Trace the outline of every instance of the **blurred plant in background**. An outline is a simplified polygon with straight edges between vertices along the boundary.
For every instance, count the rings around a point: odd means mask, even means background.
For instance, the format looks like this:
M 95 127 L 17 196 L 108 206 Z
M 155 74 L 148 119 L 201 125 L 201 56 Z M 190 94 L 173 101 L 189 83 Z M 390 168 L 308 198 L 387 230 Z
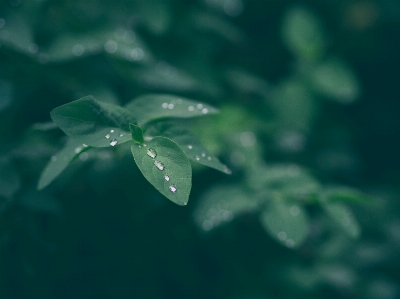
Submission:
M 0 2 L 0 294 L 4 298 L 246 298 L 394 298 L 400 297 L 398 267 L 400 254 L 399 187 L 400 146 L 397 141 L 400 131 L 395 71 L 399 65 L 400 4 L 395 1 L 331 1 L 173 0 L 99 1 L 11 0 Z M 76 144 L 67 139 L 50 118 L 50 111 L 56 107 L 90 94 L 100 102 L 124 106 L 132 100 L 149 93 L 169 94 L 204 102 L 219 108 L 220 113 L 192 120 L 180 119 L 176 128 L 164 120 L 155 122 L 153 129 L 173 139 L 191 129 L 207 149 L 233 170 L 230 176 L 193 163 L 193 183 L 189 204 L 183 208 L 173 205 L 146 181 L 133 161 L 128 144 L 75 152 Z M 36 188 L 43 169 L 56 154 L 67 157 L 58 177 L 46 188 L 40 191 Z

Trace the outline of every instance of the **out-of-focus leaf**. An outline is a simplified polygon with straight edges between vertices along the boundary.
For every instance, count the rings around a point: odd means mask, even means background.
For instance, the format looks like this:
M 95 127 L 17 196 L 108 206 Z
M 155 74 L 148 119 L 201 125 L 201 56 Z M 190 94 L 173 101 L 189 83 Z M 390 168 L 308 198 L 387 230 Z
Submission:
M 103 52 L 115 57 L 118 57 L 127 61 L 144 63 L 151 61 L 152 57 L 149 51 L 144 44 L 133 31 L 123 28 L 118 28 L 113 31 L 109 30 L 91 32 L 81 35 L 63 35 L 56 40 L 54 42 L 46 52 L 47 55 L 50 62 L 60 62 L 78 58 Z
M 42 189 L 49 185 L 52 181 L 58 177 L 76 157 L 80 155 L 80 154 L 87 155 L 86 150 L 89 148 L 78 141 L 73 139 L 69 139 L 63 148 L 55 155 L 50 158 L 50 160 L 41 174 L 38 182 L 37 189 Z
M 131 150 L 137 165 L 144 176 L 158 191 L 173 202 L 179 205 L 187 205 L 192 184 L 192 172 L 191 165 L 185 154 L 177 144 L 168 138 L 162 137 L 155 137 L 149 142 L 143 145 L 135 144 L 131 146 Z
M 267 82 L 261 78 L 255 75 L 242 70 L 236 69 L 230 69 L 225 72 L 225 75 L 229 83 L 231 83 L 232 87 L 241 91 L 242 92 L 250 93 L 254 93 L 264 97 L 268 95 L 270 88 L 271 88 Z
M 95 147 L 103 147 L 114 146 L 131 140 L 131 135 L 129 129 L 129 123 L 135 123 L 136 119 L 129 110 L 116 105 L 98 102 L 91 95 L 78 100 L 65 104 L 54 109 L 50 113 L 53 120 L 66 134 L 80 143 L 89 145 Z
M 268 103 L 270 104 L 274 112 L 276 119 L 280 128 L 290 129 L 294 129 L 307 132 L 312 124 L 317 111 L 317 104 L 311 94 L 301 82 L 294 80 L 289 80 L 282 83 L 273 91 Z
M 194 219 L 198 227 L 205 231 L 209 231 L 217 227 L 222 224 L 230 221 L 244 213 L 251 212 L 256 210 L 259 202 L 253 197 L 246 193 L 243 189 L 238 186 L 230 185 L 224 186 L 217 186 L 209 190 L 201 197 L 200 201 L 195 210 L 194 215 Z
M 358 80 L 350 68 L 342 61 L 335 59 L 330 59 L 318 65 L 315 69 L 312 75 L 312 83 L 316 91 L 327 97 L 337 101 L 338 103 L 347 104 L 354 102 L 360 94 L 360 88 Z
M 218 158 L 211 154 L 192 133 L 183 127 L 173 123 L 167 122 L 157 124 L 151 128 L 150 132 L 159 135 L 167 137 L 174 141 L 178 144 L 189 159 L 197 163 L 216 169 L 225 173 L 230 174 L 231 172 L 228 167 L 220 162 Z
M 296 247 L 302 244 L 307 236 L 309 225 L 307 216 L 303 208 L 299 205 L 286 202 L 280 197 L 278 198 L 274 198 L 268 202 L 268 205 L 260 216 L 261 224 L 268 233 L 284 245 L 288 247 Z
M 304 7 L 297 6 L 289 9 L 286 14 L 283 21 L 282 30 L 283 39 L 286 45 L 294 54 L 300 58 L 316 60 L 323 54 L 326 46 L 326 37 L 320 21 L 314 14 Z
M 18 172 L 16 168 L 12 162 L 8 157 L 0 157 L 0 196 L 3 196 L 9 199 L 19 190 L 21 185 L 20 178 Z
M 171 13 L 170 2 L 163 0 L 153 0 L 149 1 L 145 0 L 146 1 L 137 1 L 136 6 L 137 4 L 138 15 L 139 13 L 142 19 L 143 17 L 143 21 L 148 29 L 152 32 L 156 34 L 162 34 L 166 32 L 169 28 L 171 21 L 172 15 L 171 17 Z
M 152 90 L 169 91 L 178 91 L 178 92 L 199 90 L 200 85 L 193 77 L 186 73 L 167 63 L 163 62 L 156 63 L 156 65 L 134 69 L 131 74 L 133 79 L 148 88 Z
M 148 94 L 135 99 L 130 102 L 125 107 L 134 114 L 138 121 L 139 126 L 154 120 L 165 118 L 190 118 L 210 114 L 214 114 L 218 112 L 216 108 L 204 103 L 187 99 L 173 95 L 157 94 Z
M 321 195 L 324 201 L 332 202 L 355 203 L 364 203 L 368 201 L 369 197 L 358 190 L 347 187 L 332 187 L 328 188 L 324 188 L 324 192 Z
M 353 238 L 359 237 L 360 233 L 360 227 L 357 221 L 349 207 L 343 204 L 335 202 L 325 202 L 321 205 L 325 211 L 330 217 L 333 221 L 343 229 L 346 234 Z
M 26 19 L 21 15 L 14 14 L 9 16 L 5 19 L 5 23 L 4 27 L 0 31 L 0 42 L 21 52 L 28 54 L 34 54 L 38 51 L 37 45 L 33 43 L 31 27 L 26 21 Z

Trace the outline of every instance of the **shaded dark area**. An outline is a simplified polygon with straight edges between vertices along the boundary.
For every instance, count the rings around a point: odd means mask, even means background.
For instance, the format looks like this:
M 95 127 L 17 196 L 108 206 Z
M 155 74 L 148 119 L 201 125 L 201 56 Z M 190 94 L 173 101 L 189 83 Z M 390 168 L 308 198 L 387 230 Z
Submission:
M 400 4 L 392 0 L 348 0 L 270 1 L 246 0 L 148 1 L 9 0 L 0 2 L 0 299 L 57 298 L 210 298 L 256 299 L 263 298 L 341 298 L 394 299 L 400 297 L 400 222 L 399 218 L 400 174 L 400 107 L 397 71 L 400 67 Z M 42 171 L 67 143 L 68 137 L 51 122 L 50 113 L 53 108 L 91 94 L 99 101 L 123 106 L 134 98 L 150 93 L 175 95 L 214 105 L 220 114 L 176 121 L 178 125 L 193 132 L 209 151 L 232 169 L 232 176 L 192 162 L 193 184 L 188 206 L 180 207 L 161 195 L 143 176 L 133 160 L 129 144 L 97 149 L 75 155 L 68 167 L 45 189 L 36 190 Z

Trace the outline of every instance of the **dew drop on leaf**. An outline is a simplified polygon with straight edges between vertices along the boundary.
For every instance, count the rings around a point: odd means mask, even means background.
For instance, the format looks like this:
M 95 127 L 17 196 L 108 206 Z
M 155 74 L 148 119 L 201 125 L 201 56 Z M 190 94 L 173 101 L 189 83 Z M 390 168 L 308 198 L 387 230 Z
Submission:
M 208 113 L 208 109 L 207 108 L 203 108 L 202 111 L 203 114 L 207 114 Z
M 120 133 L 119 136 L 122 137 L 125 135 L 122 133 Z
M 110 134 L 106 134 L 105 137 L 107 139 L 111 138 L 110 137 Z
M 188 149 L 193 149 L 193 146 L 192 145 L 188 145 Z
M 188 109 L 190 111 L 194 111 L 194 106 L 189 106 Z
M 118 141 L 116 139 L 112 139 L 110 142 L 110 146 L 115 146 L 116 145 Z
M 165 181 L 170 181 L 170 177 L 167 175 L 164 176 Z
M 53 162 L 57 160 L 57 157 L 56 156 L 52 156 L 50 160 Z
M 163 163 L 160 161 L 156 160 L 155 159 L 154 164 L 159 170 L 164 170 L 164 168 L 165 168 Z
M 198 105 L 197 103 L 197 108 L 200 109 L 204 108 L 203 107 L 203 105 L 199 103 Z
M 147 150 L 147 155 L 152 158 L 154 159 L 157 155 L 156 151 L 154 149 L 150 148 Z
M 110 133 L 114 133 L 114 132 L 113 128 L 111 131 L 110 129 Z
M 163 103 L 162 106 L 162 108 L 166 109 L 167 107 L 168 109 L 168 103 Z
M 178 190 L 177 189 L 175 185 L 170 185 L 169 188 L 170 191 L 174 193 Z

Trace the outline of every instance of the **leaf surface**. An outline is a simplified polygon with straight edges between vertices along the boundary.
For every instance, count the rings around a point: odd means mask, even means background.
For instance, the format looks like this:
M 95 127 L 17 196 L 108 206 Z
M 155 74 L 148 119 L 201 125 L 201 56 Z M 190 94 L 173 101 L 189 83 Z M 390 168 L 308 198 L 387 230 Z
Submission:
M 173 95 L 157 94 L 148 94 L 135 99 L 126 105 L 126 108 L 130 110 L 134 114 L 138 121 L 139 126 L 140 126 L 154 120 L 165 118 L 189 118 L 207 115 L 208 114 L 214 114 L 218 112 L 216 108 L 204 103 L 187 99 Z
M 209 152 L 196 137 L 190 131 L 179 125 L 168 122 L 164 122 L 156 125 L 152 128 L 155 134 L 157 134 L 168 137 L 177 143 L 181 147 L 183 151 L 189 159 L 195 162 L 205 166 L 210 167 L 225 173 L 231 174 L 231 170 L 227 166 L 220 162 L 220 160 Z
M 307 235 L 309 225 L 307 216 L 303 208 L 296 204 L 292 204 L 284 201 L 280 198 L 274 198 L 269 203 L 266 209 L 260 216 L 261 224 L 268 233 L 282 244 L 288 247 L 297 247 L 303 243 Z
M 144 176 L 158 191 L 173 202 L 179 205 L 186 205 L 188 201 L 192 183 L 192 173 L 191 164 L 182 150 L 176 143 L 169 139 L 164 137 L 154 137 L 151 141 L 144 145 L 135 144 L 131 146 L 131 150 L 137 165 Z
M 39 190 L 44 188 L 47 186 L 62 173 L 73 160 L 84 151 L 85 151 L 89 148 L 82 145 L 80 142 L 73 139 L 69 139 L 65 145 L 56 155 L 52 156 L 50 160 L 42 172 L 38 182 L 37 189 Z
M 58 107 L 52 110 L 50 114 L 53 120 L 66 134 L 80 143 L 86 144 L 95 147 L 103 147 L 114 146 L 131 140 L 131 135 L 129 129 L 129 123 L 136 123 L 135 118 L 129 110 L 116 105 L 98 102 L 91 96 L 87 96 L 80 99 Z
M 336 202 L 327 202 L 323 204 L 323 208 L 333 221 L 343 229 L 349 237 L 355 238 L 359 237 L 360 233 L 360 227 L 357 221 L 349 207 L 343 204 Z

